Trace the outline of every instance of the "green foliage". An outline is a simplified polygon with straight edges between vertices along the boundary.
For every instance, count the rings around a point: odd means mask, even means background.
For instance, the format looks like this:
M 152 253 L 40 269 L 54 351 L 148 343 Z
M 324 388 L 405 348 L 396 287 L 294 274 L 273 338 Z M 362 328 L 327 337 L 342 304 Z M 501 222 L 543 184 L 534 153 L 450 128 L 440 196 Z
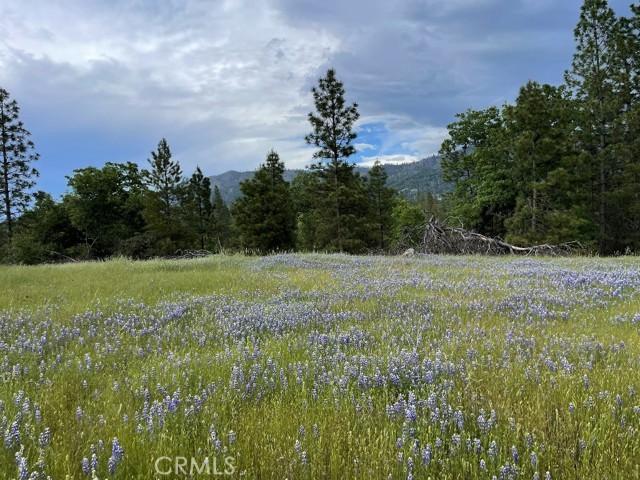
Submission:
M 212 237 L 213 217 L 213 210 L 211 184 L 210 179 L 203 174 L 199 166 L 190 178 L 186 188 L 185 213 L 187 217 L 187 228 L 196 234 L 197 238 L 197 247 L 203 250 L 210 247 L 210 242 Z
M 292 181 L 290 187 L 294 209 L 296 216 L 296 246 L 299 251 L 314 251 L 317 249 L 316 240 L 316 227 L 318 223 L 316 216 L 316 206 L 320 200 L 319 189 L 319 180 L 315 172 L 310 170 L 299 173 Z
M 284 163 L 280 161 L 278 154 L 272 150 L 267 155 L 266 162 L 262 164 L 251 179 L 243 181 L 240 186 L 243 195 L 232 206 L 233 219 L 238 231 L 240 247 L 245 250 L 262 253 L 291 250 L 294 246 L 295 213 L 292 203 L 288 183 L 282 178 L 285 168 Z
M 310 113 L 308 117 L 313 131 L 305 137 L 306 142 L 317 147 L 314 158 L 327 159 L 325 163 L 319 162 L 310 167 L 317 177 L 317 194 L 312 217 L 314 224 L 311 242 L 316 250 L 330 251 L 363 252 L 367 246 L 366 217 L 368 210 L 365 188 L 362 179 L 354 170 L 354 166 L 345 160 L 355 153 L 355 148 L 351 143 L 357 136 L 351 129 L 359 117 L 356 103 L 346 107 L 344 85 L 335 77 L 335 70 L 329 69 L 325 77 L 319 79 L 318 86 L 312 89 L 316 113 Z
M 379 161 L 376 161 L 373 167 L 369 170 L 366 185 L 366 192 L 369 202 L 370 208 L 368 229 L 371 233 L 371 246 L 380 251 L 385 251 L 389 246 L 389 241 L 393 224 L 393 218 L 392 213 L 395 197 L 395 191 L 387 186 L 387 174 L 385 169 Z
M 515 105 L 505 107 L 504 114 L 510 139 L 510 148 L 514 161 L 513 182 L 517 190 L 516 204 L 512 215 L 507 221 L 508 233 L 505 239 L 516 244 L 529 245 L 589 240 L 585 232 L 590 231 L 590 218 L 586 211 L 577 207 L 583 200 L 586 176 L 577 168 L 578 155 L 575 136 L 576 102 L 570 98 L 565 88 L 529 82 L 521 89 Z
M 64 196 L 64 205 L 75 228 L 82 232 L 83 238 L 82 254 L 84 258 L 104 258 L 117 253 L 123 241 L 144 230 L 144 223 L 142 213 L 146 191 L 143 181 L 143 175 L 136 164 L 130 162 L 123 164 L 107 162 L 102 169 L 91 167 L 74 170 L 74 175 L 67 178 L 71 191 Z
M 48 193 L 40 191 L 34 194 L 35 204 L 19 218 L 14 239 L 14 259 L 17 263 L 30 264 L 57 262 L 67 260 L 74 254 L 74 247 L 82 241 L 82 232 L 74 227 L 68 212 L 64 204 L 56 202 Z
M 423 232 L 419 227 L 424 224 L 426 220 L 425 215 L 420 205 L 410 202 L 404 198 L 398 196 L 395 200 L 392 212 L 393 221 L 391 246 L 394 251 L 401 248 L 413 248 L 419 246 L 422 240 Z
M 461 221 L 465 226 L 490 236 L 500 236 L 505 234 L 504 221 L 510 214 L 514 204 L 516 192 L 512 180 L 513 159 L 509 151 L 508 137 L 502 113 L 497 107 L 491 107 L 485 110 L 469 110 L 455 116 L 460 119 L 448 126 L 449 138 L 443 142 L 440 152 L 442 156 L 442 167 L 445 180 L 454 182 L 454 189 L 450 195 L 451 215 Z
M 215 186 L 214 190 L 213 199 L 212 226 L 212 244 L 211 248 L 216 252 L 220 252 L 231 244 L 232 240 L 232 226 L 231 215 L 228 207 L 223 199 L 218 186 Z
M 151 159 L 149 159 L 151 170 L 145 173 L 146 182 L 149 189 L 146 195 L 143 214 L 148 229 L 158 237 L 157 254 L 162 255 L 173 254 L 178 248 L 189 248 L 189 238 L 185 239 L 185 233 L 190 233 L 184 229 L 182 214 L 182 205 L 184 200 L 185 190 L 181 168 L 178 162 L 172 160 L 172 155 L 167 141 L 163 138 L 159 143 L 156 151 L 151 152 Z
M 344 86 L 336 77 L 335 69 L 329 69 L 325 77 L 318 79 L 318 87 L 313 87 L 312 91 L 316 113 L 309 113 L 308 118 L 312 128 L 312 132 L 304 138 L 306 142 L 319 148 L 314 154 L 314 158 L 327 159 L 335 163 L 352 155 L 356 152 L 355 148 L 351 143 L 358 135 L 351 130 L 359 117 L 356 103 L 346 107 Z
M 40 157 L 34 150 L 34 144 L 30 139 L 30 133 L 25 128 L 19 117 L 20 110 L 16 100 L 11 100 L 9 93 L 0 87 L 0 194 L 2 204 L 0 208 L 0 219 L 4 219 L 5 232 L 3 246 L 8 260 L 12 261 L 13 252 L 12 243 L 14 230 L 13 225 L 16 217 L 29 206 L 31 198 L 29 191 L 35 184 L 35 178 L 39 175 L 37 170 L 30 165 Z
M 632 18 L 616 17 L 606 0 L 585 0 L 581 10 L 580 20 L 574 32 L 577 44 L 571 70 L 565 74 L 567 83 L 572 89 L 579 104 L 578 129 L 580 146 L 583 152 L 584 169 L 590 172 L 588 181 L 591 188 L 587 197 L 592 218 L 598 229 L 599 254 L 607 254 L 629 247 L 639 247 L 637 229 L 639 225 L 637 211 L 639 183 L 637 174 L 638 154 L 638 125 L 636 120 L 638 113 L 638 63 L 640 59 L 640 39 L 638 35 L 638 7 L 634 5 Z

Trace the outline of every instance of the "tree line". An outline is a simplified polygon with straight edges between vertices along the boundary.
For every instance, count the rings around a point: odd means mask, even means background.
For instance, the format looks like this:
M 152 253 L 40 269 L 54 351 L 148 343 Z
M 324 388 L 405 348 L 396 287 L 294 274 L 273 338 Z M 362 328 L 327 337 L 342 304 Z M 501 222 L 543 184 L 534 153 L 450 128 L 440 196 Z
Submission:
M 640 7 L 631 4 L 631 17 L 618 17 L 605 0 L 585 0 L 574 32 L 577 46 L 571 67 L 565 74 L 565 85 L 554 86 L 531 81 L 522 87 L 514 103 L 460 113 L 448 128 L 449 135 L 440 149 L 444 178 L 453 183 L 453 191 L 442 200 L 431 197 L 410 203 L 387 186 L 385 168 L 377 162 L 364 177 L 358 174 L 348 159 L 355 153 L 353 128 L 359 117 L 358 105 L 346 103 L 344 86 L 331 68 L 312 90 L 315 110 L 307 116 L 312 130 L 304 140 L 315 148 L 314 163 L 289 184 L 283 177 L 285 167 L 277 152 L 271 150 L 252 178 L 241 183 L 242 196 L 229 207 L 199 168 L 189 177 L 184 177 L 179 163 L 173 159 L 167 140 L 162 138 L 144 170 L 134 163 L 108 163 L 101 168 L 89 167 L 75 170 L 68 180 L 69 191 L 58 202 L 45 192 L 29 193 L 38 174 L 31 164 L 39 158 L 28 133 L 19 119 L 19 108 L 6 91 L 0 88 L 0 116 L 1 140 L 0 191 L 3 200 L 0 260 L 11 262 L 34 263 L 66 259 L 97 259 L 118 255 L 140 258 L 172 255 L 185 250 L 236 250 L 262 254 L 276 251 L 385 252 L 421 242 L 419 227 L 427 215 L 456 222 L 473 231 L 521 245 L 578 241 L 601 255 L 640 250 L 640 108 L 638 104 L 640 80 Z
M 565 72 L 565 85 L 553 86 L 530 81 L 522 87 L 514 104 L 469 111 L 457 115 L 457 121 L 448 126 L 450 138 L 443 143 L 441 151 L 444 176 L 455 185 L 450 201 L 450 214 L 460 219 L 465 226 L 490 236 L 499 236 L 517 244 L 556 243 L 579 241 L 603 255 L 640 249 L 640 6 L 631 4 L 631 17 L 617 16 L 605 0 L 585 0 L 574 34 L 577 45 L 571 68 Z

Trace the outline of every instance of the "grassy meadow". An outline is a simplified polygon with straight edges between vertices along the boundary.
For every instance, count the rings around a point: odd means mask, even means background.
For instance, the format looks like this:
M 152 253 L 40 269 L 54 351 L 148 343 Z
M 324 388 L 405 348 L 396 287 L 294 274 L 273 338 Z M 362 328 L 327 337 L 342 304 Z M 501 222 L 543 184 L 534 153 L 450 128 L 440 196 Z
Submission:
M 420 256 L 415 258 L 355 257 L 343 255 L 283 255 L 266 257 L 217 256 L 194 260 L 137 262 L 117 260 L 101 263 L 0 267 L 0 479 L 149 479 L 153 478 L 360 479 L 640 479 L 640 258 L 522 258 Z

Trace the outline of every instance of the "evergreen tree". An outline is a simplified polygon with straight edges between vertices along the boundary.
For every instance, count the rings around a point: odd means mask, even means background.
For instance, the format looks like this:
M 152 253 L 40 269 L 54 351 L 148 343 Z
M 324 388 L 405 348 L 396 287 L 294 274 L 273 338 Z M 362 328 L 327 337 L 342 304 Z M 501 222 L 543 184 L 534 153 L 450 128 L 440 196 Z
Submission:
M 188 213 L 190 220 L 190 228 L 197 233 L 198 247 L 203 250 L 208 246 L 209 240 L 211 235 L 213 210 L 211 186 L 211 182 L 209 178 L 204 176 L 200 168 L 197 166 L 196 170 L 189 180 L 187 188 L 187 201 Z
M 580 19 L 574 31 L 577 47 L 571 70 L 565 73 L 566 83 L 573 89 L 580 106 L 580 116 L 578 122 L 580 134 L 579 139 L 585 165 L 590 173 L 590 194 L 592 215 L 599 231 L 599 254 L 611 253 L 616 245 L 616 233 L 612 228 L 611 194 L 618 188 L 621 179 L 618 173 L 624 170 L 625 156 L 623 147 L 625 134 L 624 122 L 619 122 L 631 98 L 625 94 L 625 85 L 629 79 L 624 75 L 627 51 L 620 56 L 624 35 L 621 22 L 617 20 L 614 12 L 605 0 L 585 0 L 581 10 Z
M 213 200 L 212 225 L 211 229 L 212 233 L 213 247 L 214 251 L 219 252 L 230 245 L 232 235 L 231 234 L 231 217 L 229 209 L 226 204 L 217 185 L 214 187 Z
M 35 184 L 35 178 L 39 176 L 37 170 L 31 166 L 31 163 L 38 160 L 39 156 L 34 150 L 34 145 L 30 138 L 30 134 L 19 119 L 20 110 L 16 101 L 11 99 L 9 93 L 5 90 L 0 88 L 0 194 L 2 198 L 2 206 L 0 210 L 0 218 L 4 218 L 6 230 L 8 260 L 12 262 L 12 254 L 13 226 L 16 217 L 27 208 L 31 199 L 29 191 Z
M 232 214 L 239 233 L 239 240 L 242 248 L 262 253 L 292 249 L 294 245 L 295 214 L 292 203 L 288 184 L 283 177 L 285 169 L 284 163 L 280 161 L 278 154 L 273 150 L 268 153 L 266 161 L 256 172 L 253 178 L 241 182 L 240 189 L 243 195 L 232 205 Z
M 395 191 L 387 186 L 387 174 L 384 168 L 380 162 L 376 161 L 374 165 L 368 172 L 368 180 L 366 184 L 367 195 L 370 205 L 370 228 L 373 234 L 372 246 L 377 249 L 383 251 L 389 247 L 389 239 L 393 225 L 393 219 L 392 214 L 395 197 Z
M 314 171 L 304 171 L 296 175 L 292 181 L 290 187 L 296 218 L 296 246 L 299 250 L 308 251 L 315 251 L 319 246 L 315 243 L 318 236 L 316 232 L 320 223 L 316 217 L 316 207 L 321 201 L 320 195 L 319 180 Z
M 577 162 L 578 158 L 575 146 L 575 103 L 569 97 L 565 88 L 528 82 L 521 90 L 514 106 L 507 106 L 504 111 L 514 163 L 513 168 L 513 182 L 518 192 L 514 213 L 507 222 L 508 229 L 507 240 L 517 244 L 561 243 L 574 240 L 586 241 L 592 233 L 588 216 L 582 207 L 584 201 L 583 190 L 586 179 Z
M 316 113 L 310 113 L 308 117 L 313 131 L 305 137 L 306 142 L 318 148 L 313 157 L 324 160 L 314 165 L 312 169 L 318 177 L 320 194 L 315 214 L 319 223 L 314 243 L 318 248 L 339 251 L 347 251 L 354 252 L 363 250 L 366 246 L 365 220 L 367 211 L 366 198 L 362 179 L 354 170 L 354 166 L 345 160 L 356 152 L 352 142 L 357 136 L 351 129 L 359 117 L 356 103 L 347 107 L 344 96 L 345 91 L 342 83 L 336 79 L 335 70 L 329 69 L 325 77 L 320 79 L 317 86 L 312 89 Z
M 183 180 L 181 167 L 177 161 L 173 161 L 171 152 L 167 141 L 163 138 L 158 145 L 157 151 L 151 152 L 152 158 L 148 160 L 152 168 L 146 175 L 147 184 L 150 188 L 147 197 L 143 214 L 149 230 L 154 233 L 158 240 L 158 254 L 162 255 L 171 254 L 178 248 L 187 247 L 183 241 L 186 231 L 183 227 L 182 206 L 185 190 L 185 184 Z

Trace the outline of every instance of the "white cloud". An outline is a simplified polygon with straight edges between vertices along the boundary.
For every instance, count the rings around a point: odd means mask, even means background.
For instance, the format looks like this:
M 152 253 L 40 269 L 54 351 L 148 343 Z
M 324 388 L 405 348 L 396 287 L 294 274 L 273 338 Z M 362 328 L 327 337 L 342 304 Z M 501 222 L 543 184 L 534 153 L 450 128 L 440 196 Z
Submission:
M 166 137 L 186 173 L 198 163 L 207 174 L 218 174 L 228 168 L 254 169 L 274 147 L 288 166 L 302 167 L 311 163 L 313 150 L 303 140 L 310 129 L 306 116 L 314 107 L 309 91 L 328 66 L 334 66 L 345 84 L 347 100 L 360 103 L 361 124 L 381 122 L 386 130 L 379 143 L 361 138 L 360 153 L 377 153 L 380 158 L 398 155 L 420 158 L 437 152 L 455 113 L 512 99 L 522 83 L 531 78 L 543 81 L 560 78 L 570 62 L 572 29 L 578 18 L 579 2 L 530 2 L 507 0 L 409 0 L 397 3 L 380 0 L 326 1 L 304 0 L 166 0 L 88 0 L 72 2 L 65 0 L 8 0 L 0 3 L 0 27 L 4 33 L 0 53 L 3 86 L 19 101 L 37 147 L 44 149 L 40 168 L 44 172 L 48 163 L 64 164 L 80 143 L 100 140 L 129 146 L 120 157 L 130 160 L 143 151 L 142 164 L 161 137 Z M 115 159 L 94 146 L 96 155 L 68 168 L 76 168 Z M 610 0 L 614 8 L 625 2 Z
M 357 163 L 358 166 L 369 167 L 373 166 L 377 160 L 378 161 L 383 164 L 392 164 L 396 165 L 401 164 L 412 163 L 422 159 L 418 157 L 413 155 L 408 155 L 398 154 L 396 155 L 384 155 L 372 157 L 363 157 L 363 159 Z
M 376 150 L 377 146 L 367 143 L 356 143 L 358 144 L 354 144 L 355 149 L 359 152 L 367 150 Z

